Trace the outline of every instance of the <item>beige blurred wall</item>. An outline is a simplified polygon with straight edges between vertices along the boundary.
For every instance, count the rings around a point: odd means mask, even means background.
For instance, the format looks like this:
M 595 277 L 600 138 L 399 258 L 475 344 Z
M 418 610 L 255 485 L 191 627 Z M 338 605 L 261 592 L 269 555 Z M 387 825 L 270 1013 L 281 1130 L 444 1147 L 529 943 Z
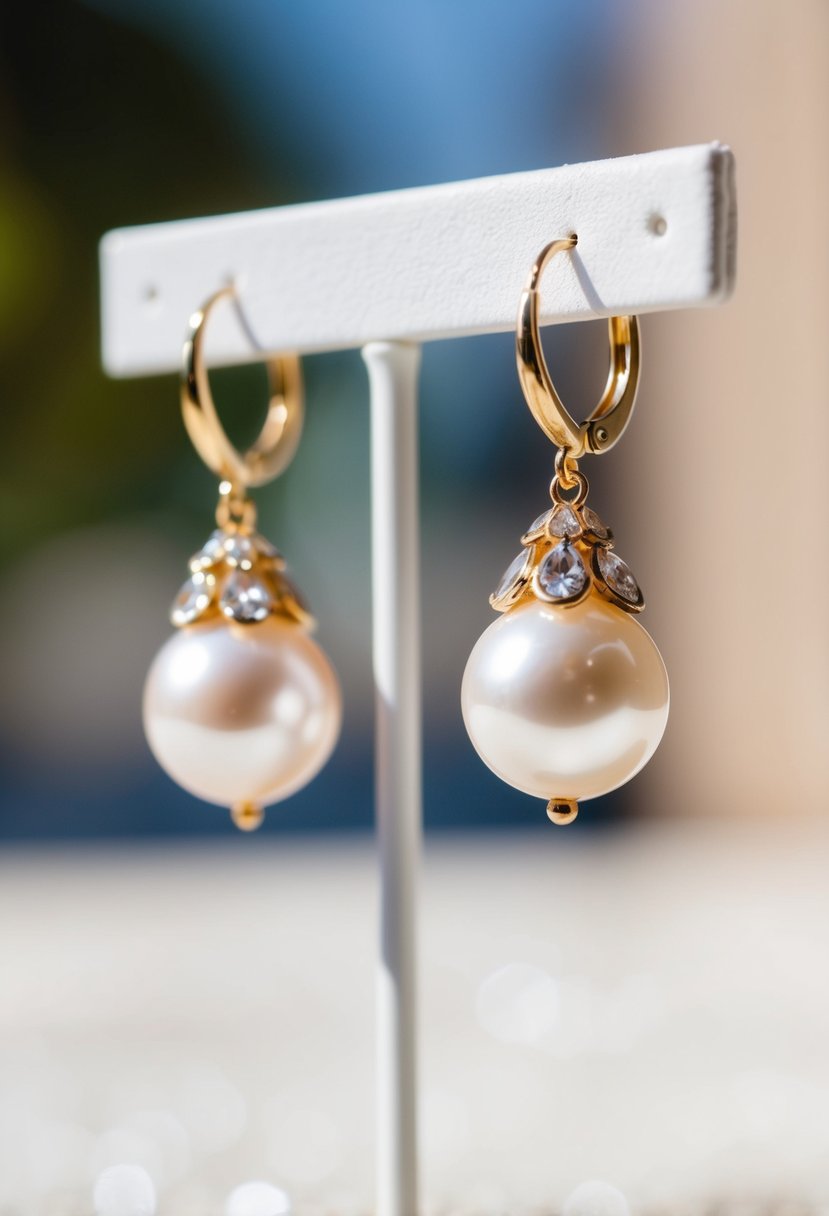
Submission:
M 630 437 L 618 450 L 628 487 L 639 563 L 649 600 L 645 623 L 662 645 L 672 678 L 672 719 L 662 749 L 640 781 L 644 807 L 658 812 L 774 816 L 781 821 L 829 810 L 829 716 L 828 712 L 829 578 L 824 560 L 829 446 L 825 301 L 829 279 L 829 4 L 824 0 L 801 0 L 786 7 L 768 0 L 639 0 L 625 51 L 634 85 L 632 122 L 637 144 L 621 153 L 720 139 L 736 151 L 739 210 L 738 282 L 735 297 L 723 308 L 646 318 L 643 391 Z

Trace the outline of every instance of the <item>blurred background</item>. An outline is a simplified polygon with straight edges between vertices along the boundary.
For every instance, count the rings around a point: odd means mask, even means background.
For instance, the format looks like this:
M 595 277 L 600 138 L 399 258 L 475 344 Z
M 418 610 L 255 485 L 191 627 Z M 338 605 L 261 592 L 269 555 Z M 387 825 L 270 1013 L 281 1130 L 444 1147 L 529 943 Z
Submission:
M 142 740 L 139 693 L 151 658 L 170 630 L 166 615 L 189 556 L 211 530 L 216 487 L 183 434 L 174 377 L 112 384 L 101 374 L 98 351 L 97 241 L 112 226 L 405 187 L 611 155 L 626 147 L 607 122 L 624 75 L 619 50 L 629 36 L 612 6 L 591 0 L 571 22 L 566 40 L 555 33 L 565 9 L 529 5 L 527 29 L 517 33 L 511 9 L 492 3 L 474 15 L 430 5 L 326 5 L 320 10 L 270 3 L 204 6 L 195 30 L 186 4 L 47 4 L 16 20 L 4 41 L 6 66 L 6 137 L 4 335 L 14 417 L 6 439 L 9 534 L 5 578 L 33 594 L 6 596 L 3 832 L 6 837 L 229 833 L 227 817 L 197 805 L 160 773 Z M 460 679 L 471 646 L 491 617 L 487 599 L 520 535 L 546 502 L 551 453 L 521 401 L 508 334 L 493 339 L 435 345 L 424 354 L 422 421 L 427 720 L 426 811 L 432 825 L 538 823 L 538 807 L 490 778 L 468 744 L 458 711 Z M 262 528 L 287 554 L 321 622 L 320 638 L 340 673 L 346 697 L 345 732 L 335 759 L 316 783 L 269 817 L 267 831 L 367 828 L 371 821 L 372 692 L 370 682 L 367 388 L 359 352 L 306 360 L 308 423 L 301 450 L 288 475 L 258 496 Z M 604 334 L 571 331 L 556 344 L 577 400 L 590 401 L 605 374 Z M 243 437 L 262 409 L 262 385 L 255 371 L 218 378 L 225 412 Z M 455 557 L 447 522 L 478 518 L 481 541 L 448 605 L 439 590 Z M 59 581 L 62 626 L 50 626 Z
M 426 726 L 427 918 L 424 942 L 428 1077 L 457 1064 L 456 1089 L 433 1087 L 426 1150 L 433 1196 L 488 1211 L 506 1203 L 557 1204 L 582 1177 L 605 1171 L 643 1205 L 722 1195 L 829 1203 L 829 1068 L 814 1019 L 829 1006 L 822 871 L 828 790 L 826 570 L 819 557 L 827 488 L 822 309 L 828 274 L 829 11 L 823 0 L 796 0 L 783 19 L 771 0 L 521 0 L 470 5 L 202 0 L 197 11 L 178 0 L 41 0 L 0 13 L 0 339 L 4 402 L 0 488 L 0 814 L 5 1096 L 0 1096 L 0 1211 L 73 1211 L 92 1171 L 131 1154 L 173 1190 L 178 1211 L 219 1211 L 222 1188 L 266 1166 L 307 1204 L 370 1202 L 371 1122 L 354 1134 L 343 1100 L 370 1065 L 371 828 L 372 708 L 370 665 L 367 387 L 358 352 L 306 359 L 307 429 L 292 468 L 258 495 L 261 529 L 287 553 L 345 689 L 345 731 L 332 761 L 314 784 L 272 812 L 256 838 L 238 838 L 223 813 L 183 795 L 154 764 L 140 731 L 141 686 L 190 555 L 211 531 L 216 487 L 183 433 L 174 376 L 114 383 L 101 374 L 98 349 L 97 240 L 112 227 L 434 183 L 720 139 L 736 150 L 740 217 L 737 295 L 722 309 L 645 317 L 642 395 L 626 442 L 589 469 L 592 502 L 612 524 L 649 598 L 645 624 L 662 649 L 672 679 L 672 718 L 657 757 L 631 786 L 588 807 L 563 841 L 534 802 L 497 781 L 477 759 L 461 725 L 457 690 L 469 650 L 492 616 L 486 600 L 528 522 L 545 506 L 551 452 L 520 398 L 509 334 L 429 345 L 424 352 L 421 413 Z M 589 409 L 606 377 L 605 325 L 551 331 L 549 356 L 565 399 Z M 262 397 L 257 368 L 217 374 L 217 394 L 239 440 L 254 431 Z M 306 1080 L 263 1071 L 245 1035 L 246 1011 L 270 1034 L 268 1053 L 300 1034 Z M 348 1073 L 319 1074 L 339 1008 L 349 1030 Z M 464 1075 L 507 1097 L 484 1129 Z M 567 1124 L 554 1159 L 523 1122 Z M 462 578 L 456 576 L 455 525 L 475 518 Z M 313 1151 L 304 1173 L 292 1113 L 301 1107 Z M 653 1145 L 621 1135 L 646 1104 Z M 201 1130 L 193 1108 L 230 1113 L 228 1130 Z M 450 961 L 444 934 L 459 921 L 469 929 Z M 323 914 L 339 891 L 336 950 Z M 224 914 L 244 887 L 250 920 Z M 229 976 L 239 932 L 251 951 Z M 25 1146 L 52 1144 L 53 1169 Z M 370 1082 L 354 1100 L 369 1120 Z M 555 885 L 570 892 L 563 928 Z M 333 967 L 339 956 L 355 960 L 352 978 Z

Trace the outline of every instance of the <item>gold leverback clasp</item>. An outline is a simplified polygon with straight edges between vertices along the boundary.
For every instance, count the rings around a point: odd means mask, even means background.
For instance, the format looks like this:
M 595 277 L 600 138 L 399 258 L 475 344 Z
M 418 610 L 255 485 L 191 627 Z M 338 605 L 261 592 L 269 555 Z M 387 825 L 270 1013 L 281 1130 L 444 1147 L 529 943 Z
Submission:
M 235 289 L 229 286 L 217 291 L 190 319 L 188 333 L 184 344 L 181 380 L 181 406 L 186 429 L 198 453 L 209 468 L 241 495 L 249 488 L 263 485 L 281 473 L 294 457 L 301 435 L 303 418 L 303 397 L 300 361 L 295 354 L 285 354 L 266 360 L 269 388 L 267 414 L 259 436 L 245 453 L 240 453 L 229 439 L 219 418 L 213 399 L 204 358 L 204 341 L 207 320 L 215 305 L 223 299 L 236 299 Z
M 545 268 L 556 253 L 573 249 L 577 243 L 577 235 L 553 240 L 542 250 L 533 266 L 520 301 L 516 332 L 516 354 L 518 375 L 528 406 L 542 430 L 566 455 L 567 460 L 575 461 L 587 452 L 599 454 L 611 449 L 626 429 L 635 403 L 640 369 L 640 332 L 637 316 L 616 316 L 609 318 L 610 368 L 607 383 L 599 403 L 584 423 L 579 426 L 563 404 L 552 382 L 542 350 L 539 329 L 539 285 Z

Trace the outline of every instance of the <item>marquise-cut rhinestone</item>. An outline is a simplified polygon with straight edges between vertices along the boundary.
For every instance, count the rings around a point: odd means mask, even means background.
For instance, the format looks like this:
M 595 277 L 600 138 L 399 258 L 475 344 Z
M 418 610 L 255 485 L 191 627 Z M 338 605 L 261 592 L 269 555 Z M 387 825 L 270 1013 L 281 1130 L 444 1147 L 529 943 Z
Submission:
M 238 534 L 234 534 L 227 537 L 224 542 L 224 556 L 229 565 L 246 570 L 252 569 L 256 554 L 253 542 L 250 537 Z
M 282 556 L 276 546 L 261 534 L 258 533 L 253 536 L 253 541 L 256 551 L 261 555 L 269 559 L 281 559 Z
M 596 537 L 603 540 L 608 538 L 609 534 L 609 530 L 595 511 L 588 507 L 583 507 L 581 510 L 582 518 L 587 529 Z
M 192 623 L 207 609 L 212 601 L 215 589 L 215 580 L 212 575 L 196 572 L 182 586 L 171 608 L 171 620 L 174 625 L 183 626 Z
M 264 620 L 269 614 L 274 603 L 270 591 L 263 581 L 253 575 L 237 572 L 230 576 L 225 585 L 220 600 L 221 611 L 227 617 L 236 621 L 246 623 Z
M 609 588 L 627 602 L 634 604 L 639 603 L 642 598 L 642 593 L 628 565 L 610 549 L 601 549 L 597 551 L 596 557 L 602 577 Z
M 572 538 L 578 536 L 581 531 L 581 526 L 575 513 L 569 505 L 560 505 L 555 510 L 550 521 L 548 530 L 552 536 L 564 538 Z
M 190 566 L 192 570 L 199 571 L 210 568 L 218 562 L 224 560 L 224 545 L 228 535 L 218 528 L 211 535 L 202 547 L 190 560 Z
M 538 570 L 537 577 L 538 585 L 543 594 L 553 600 L 564 601 L 573 599 L 581 595 L 589 582 L 589 575 L 578 551 L 565 539 L 548 553 Z
M 522 552 L 515 557 L 503 575 L 492 598 L 496 601 L 503 599 L 513 589 L 526 565 L 528 558 L 526 552 Z
M 547 509 L 537 517 L 524 534 L 525 537 L 532 537 L 546 527 L 547 522 L 551 514 L 551 509 Z
M 311 616 L 311 610 L 308 603 L 293 581 L 283 574 L 278 577 L 278 590 L 281 595 L 292 600 L 301 613 Z

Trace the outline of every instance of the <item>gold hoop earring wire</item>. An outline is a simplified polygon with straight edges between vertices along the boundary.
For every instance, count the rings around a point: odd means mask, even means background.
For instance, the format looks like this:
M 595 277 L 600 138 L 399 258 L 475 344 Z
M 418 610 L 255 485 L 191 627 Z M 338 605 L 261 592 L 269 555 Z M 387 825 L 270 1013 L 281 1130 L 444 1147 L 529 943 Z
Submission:
M 229 439 L 219 418 L 212 395 L 204 355 L 204 347 L 207 322 L 215 306 L 224 300 L 237 300 L 236 290 L 231 285 L 218 291 L 190 318 L 188 333 L 184 343 L 181 382 L 181 408 L 186 429 L 194 446 L 206 465 L 227 484 L 227 494 L 242 499 L 248 488 L 264 485 L 282 472 L 294 457 L 301 435 L 303 419 L 303 395 L 300 362 L 295 354 L 282 354 L 265 360 L 269 384 L 269 396 L 266 418 L 258 437 L 246 452 L 240 453 Z
M 532 268 L 520 301 L 516 332 L 516 357 L 519 380 L 528 405 L 537 423 L 548 437 L 563 453 L 559 478 L 564 489 L 571 487 L 574 462 L 587 452 L 601 454 L 611 449 L 620 439 L 629 422 L 635 402 L 640 372 L 640 334 L 638 320 L 634 315 L 609 317 L 610 367 L 607 383 L 597 406 L 583 424 L 577 424 L 564 405 L 554 386 L 544 357 L 539 330 L 539 293 L 541 278 L 549 262 L 557 253 L 571 250 L 577 246 L 576 234 L 550 242 L 541 252 Z

